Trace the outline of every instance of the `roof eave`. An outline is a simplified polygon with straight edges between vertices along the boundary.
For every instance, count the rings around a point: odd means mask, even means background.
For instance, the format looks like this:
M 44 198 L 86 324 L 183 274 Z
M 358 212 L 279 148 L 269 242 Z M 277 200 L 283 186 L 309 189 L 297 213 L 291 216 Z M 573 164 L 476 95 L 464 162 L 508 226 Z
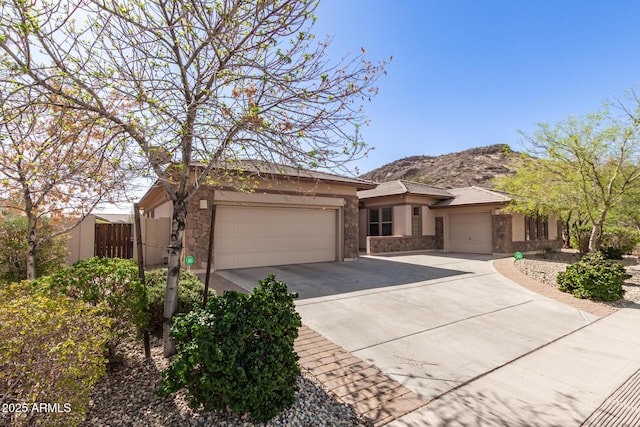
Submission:
M 508 201 L 500 202 L 485 202 L 473 203 L 457 204 L 439 205 L 437 204 L 428 206 L 432 209 L 444 209 L 448 208 L 469 207 L 475 207 L 498 206 L 504 206 L 508 204 Z

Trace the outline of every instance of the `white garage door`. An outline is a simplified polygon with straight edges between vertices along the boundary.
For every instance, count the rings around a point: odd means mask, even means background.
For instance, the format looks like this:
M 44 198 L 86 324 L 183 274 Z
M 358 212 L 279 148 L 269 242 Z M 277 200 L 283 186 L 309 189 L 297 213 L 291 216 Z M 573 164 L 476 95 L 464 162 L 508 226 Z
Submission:
M 337 240 L 336 235 L 336 221 L 337 211 L 333 209 L 283 208 L 219 206 L 216 213 L 214 264 L 216 269 L 227 269 L 315 262 L 335 261 Z
M 453 252 L 460 252 L 488 254 L 492 253 L 492 218 L 490 213 L 467 213 L 463 214 L 453 214 L 449 215 L 449 231 L 450 241 L 449 250 Z

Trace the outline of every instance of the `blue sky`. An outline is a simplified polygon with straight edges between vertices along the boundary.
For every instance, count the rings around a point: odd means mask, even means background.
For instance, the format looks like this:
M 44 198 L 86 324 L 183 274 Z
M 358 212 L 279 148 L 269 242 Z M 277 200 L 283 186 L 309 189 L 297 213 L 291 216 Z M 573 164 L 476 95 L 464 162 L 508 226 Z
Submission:
M 581 115 L 598 110 L 604 102 L 624 97 L 626 90 L 640 86 L 640 1 L 583 1 L 543 0 L 530 1 L 412 0 L 320 0 L 314 31 L 318 37 L 333 36 L 331 52 L 335 59 L 348 52 L 357 53 L 362 46 L 367 50 L 369 59 L 375 62 L 394 56 L 387 68 L 388 75 L 379 80 L 379 95 L 364 107 L 372 123 L 363 130 L 364 139 L 375 148 L 368 157 L 354 163 L 362 173 L 403 157 L 414 155 L 437 155 L 503 142 L 520 151 L 522 137 L 515 130 L 531 132 L 539 122 L 555 123 L 571 115 Z

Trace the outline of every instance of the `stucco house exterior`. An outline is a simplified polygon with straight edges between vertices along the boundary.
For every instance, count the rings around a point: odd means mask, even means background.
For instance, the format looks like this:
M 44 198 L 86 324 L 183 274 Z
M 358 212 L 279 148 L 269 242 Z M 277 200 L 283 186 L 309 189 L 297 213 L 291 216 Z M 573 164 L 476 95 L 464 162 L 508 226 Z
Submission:
M 487 254 L 505 254 L 520 251 L 526 252 L 548 248 L 561 248 L 560 225 L 553 215 L 546 217 L 526 217 L 520 214 L 507 214 L 502 211 L 513 198 L 507 194 L 476 187 L 445 189 L 411 181 L 397 180 L 379 184 L 376 188 L 358 191 L 360 228 L 359 247 L 368 254 L 401 251 L 424 250 L 442 250 L 448 252 L 461 252 Z
M 213 211 L 215 211 L 214 230 L 213 269 L 217 270 L 302 263 L 351 260 L 357 258 L 359 253 L 358 230 L 359 224 L 357 191 L 372 189 L 376 185 L 367 181 L 322 172 L 280 166 L 252 171 L 251 167 L 244 172 L 254 180 L 254 186 L 247 192 L 238 191 L 231 187 L 219 186 L 201 186 L 189 203 L 185 230 L 183 258 L 191 254 L 197 260 L 193 268 L 205 268 L 208 254 L 210 225 Z M 146 218 L 171 218 L 172 204 L 162 186 L 155 183 L 139 202 Z

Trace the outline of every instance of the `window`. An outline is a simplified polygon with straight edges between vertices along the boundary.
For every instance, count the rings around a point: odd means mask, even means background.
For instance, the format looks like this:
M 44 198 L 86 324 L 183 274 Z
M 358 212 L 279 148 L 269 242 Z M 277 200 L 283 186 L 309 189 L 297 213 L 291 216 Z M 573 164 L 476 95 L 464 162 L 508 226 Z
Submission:
M 421 231 L 421 207 L 419 206 L 413 206 L 412 209 L 412 235 L 415 236 L 419 236 L 422 234 Z
M 369 208 L 369 231 L 368 235 L 373 236 L 392 236 L 392 207 L 387 207 L 385 208 Z
M 548 240 L 548 218 L 545 216 L 535 215 L 530 216 L 525 216 L 525 240 Z

